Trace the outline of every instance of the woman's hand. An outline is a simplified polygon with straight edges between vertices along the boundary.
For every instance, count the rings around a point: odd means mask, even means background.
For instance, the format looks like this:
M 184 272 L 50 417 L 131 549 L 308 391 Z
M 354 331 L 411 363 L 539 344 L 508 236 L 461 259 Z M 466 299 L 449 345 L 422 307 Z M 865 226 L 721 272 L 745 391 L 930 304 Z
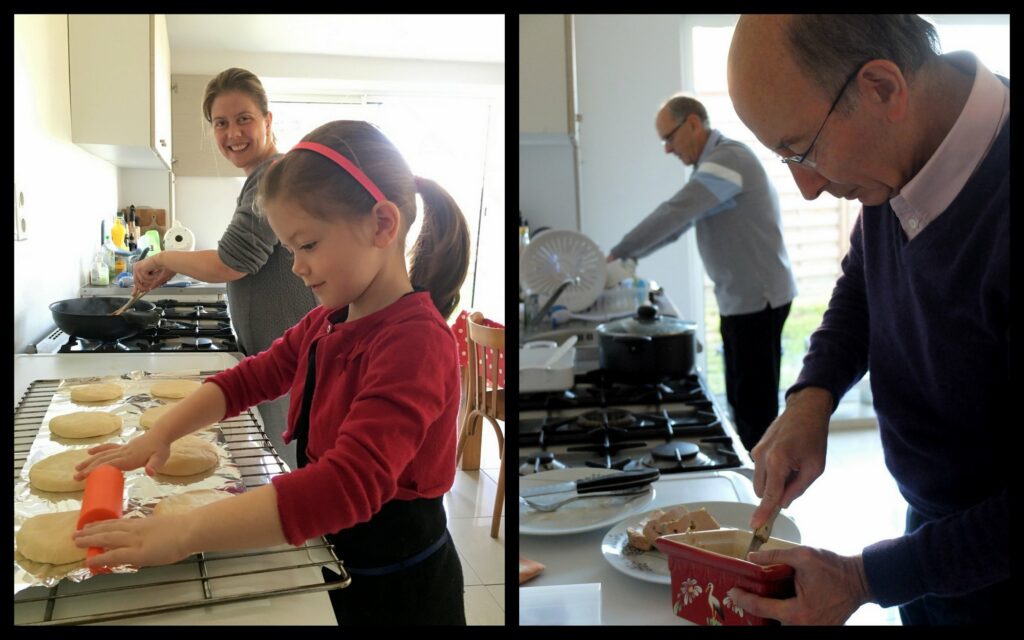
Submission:
M 140 436 L 134 438 L 124 445 L 105 444 L 89 449 L 91 457 L 76 466 L 75 480 L 82 480 L 98 466 L 104 464 L 109 464 L 123 471 L 127 471 L 145 466 L 147 475 L 152 476 L 163 466 L 170 454 L 170 443 L 164 442 L 152 431 L 148 431 Z
M 165 283 L 176 274 L 176 272 L 165 268 L 160 260 L 160 255 L 158 254 L 135 263 L 133 267 L 133 276 L 135 286 L 147 291 L 151 290 Z
M 100 547 L 106 550 L 102 553 L 86 560 L 86 567 L 94 567 L 130 565 L 139 567 L 175 563 L 191 554 L 183 542 L 188 537 L 182 533 L 188 529 L 188 515 L 169 515 L 109 520 L 92 523 L 75 532 L 73 539 L 77 547 Z

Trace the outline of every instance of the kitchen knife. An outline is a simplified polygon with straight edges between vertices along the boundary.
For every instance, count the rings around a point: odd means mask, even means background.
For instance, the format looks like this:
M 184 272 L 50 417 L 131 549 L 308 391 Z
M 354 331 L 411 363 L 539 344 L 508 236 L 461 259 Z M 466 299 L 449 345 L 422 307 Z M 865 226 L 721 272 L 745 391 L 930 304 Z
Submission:
M 743 556 L 745 560 L 747 554 L 758 551 L 763 544 L 768 541 L 775 520 L 781 509 L 781 504 L 774 509 L 774 510 L 763 524 L 755 530 L 750 544 L 746 552 Z
M 660 472 L 656 469 L 629 471 L 572 481 L 548 484 L 536 487 L 520 488 L 519 495 L 526 498 L 556 493 L 571 492 L 582 494 L 639 487 L 652 483 L 660 477 Z

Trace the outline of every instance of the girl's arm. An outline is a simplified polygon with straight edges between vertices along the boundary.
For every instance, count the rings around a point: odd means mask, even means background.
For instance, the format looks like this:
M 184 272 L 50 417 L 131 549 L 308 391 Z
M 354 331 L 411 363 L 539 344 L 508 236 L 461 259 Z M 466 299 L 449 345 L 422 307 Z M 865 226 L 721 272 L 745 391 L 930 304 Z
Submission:
M 77 547 L 103 547 L 105 552 L 86 561 L 86 567 L 117 566 L 123 565 L 146 566 L 174 563 L 194 553 L 259 548 L 284 544 L 286 540 L 282 528 L 277 506 L 277 492 L 271 483 L 233 498 L 216 502 L 181 515 L 111 520 L 92 523 L 73 535 Z
M 106 444 L 90 449 L 91 457 L 76 466 L 76 479 L 82 479 L 99 465 L 110 464 L 125 471 L 135 469 L 145 465 L 150 476 L 166 461 L 171 443 L 181 437 L 218 421 L 226 414 L 226 399 L 219 385 L 207 382 L 177 403 L 145 433 L 129 441 L 126 445 Z

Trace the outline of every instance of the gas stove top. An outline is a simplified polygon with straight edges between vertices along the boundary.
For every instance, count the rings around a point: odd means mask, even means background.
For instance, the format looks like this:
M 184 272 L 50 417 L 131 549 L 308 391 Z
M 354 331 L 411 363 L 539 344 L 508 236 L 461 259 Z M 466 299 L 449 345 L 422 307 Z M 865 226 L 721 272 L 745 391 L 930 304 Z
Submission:
M 172 299 L 151 301 L 163 311 L 156 326 L 145 329 L 134 336 L 111 342 L 87 339 L 61 333 L 66 338 L 57 353 L 108 353 L 131 352 L 238 352 L 237 340 L 231 328 L 226 301 L 216 301 L 193 303 L 180 302 Z
M 565 392 L 522 394 L 519 400 L 519 475 L 566 467 L 588 467 L 627 470 L 657 467 L 663 475 L 689 472 L 740 468 L 749 460 L 732 427 L 722 416 L 705 384 L 697 374 L 682 379 L 650 384 L 628 384 L 616 381 L 604 371 L 597 370 L 576 376 L 573 388 Z

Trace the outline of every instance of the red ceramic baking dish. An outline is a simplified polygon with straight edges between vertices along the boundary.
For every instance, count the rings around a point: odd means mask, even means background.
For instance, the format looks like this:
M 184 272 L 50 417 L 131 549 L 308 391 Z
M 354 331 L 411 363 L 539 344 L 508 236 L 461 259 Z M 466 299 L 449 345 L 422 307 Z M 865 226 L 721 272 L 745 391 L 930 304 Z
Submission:
M 743 559 L 753 532 L 735 529 L 720 529 L 671 535 L 658 538 L 654 544 L 668 557 L 671 580 L 673 610 L 678 616 L 699 625 L 770 625 L 778 622 L 750 614 L 735 605 L 726 594 L 730 589 L 737 586 L 749 592 L 766 597 L 787 598 L 794 595 L 793 568 L 783 564 L 762 566 Z M 792 542 L 770 537 L 761 550 L 779 549 L 797 546 Z

